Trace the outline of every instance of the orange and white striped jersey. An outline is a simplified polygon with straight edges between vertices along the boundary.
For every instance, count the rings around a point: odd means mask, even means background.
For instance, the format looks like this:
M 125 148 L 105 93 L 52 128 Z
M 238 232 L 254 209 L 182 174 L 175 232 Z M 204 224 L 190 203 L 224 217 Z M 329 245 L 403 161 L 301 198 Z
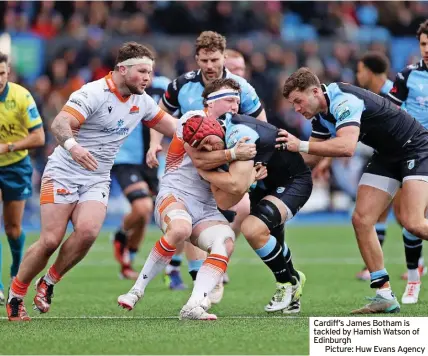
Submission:
M 197 111 L 189 111 L 180 118 L 177 124 L 177 128 L 167 152 L 165 172 L 160 181 L 159 194 L 160 195 L 162 191 L 166 191 L 170 189 L 182 192 L 186 194 L 191 195 L 198 200 L 203 202 L 212 198 L 212 194 L 209 183 L 201 178 L 193 164 L 190 157 L 186 153 L 182 136 L 183 130 L 183 126 L 188 119 L 195 115 L 207 116 L 204 111 Z
M 140 121 L 148 127 L 153 127 L 161 120 L 165 113 L 148 94 L 135 95 L 125 98 L 121 96 L 113 81 L 111 74 L 99 80 L 88 83 L 72 94 L 62 110 L 72 115 L 79 121 L 81 125 L 77 133 L 74 133 L 76 141 L 90 152 L 98 162 L 98 169 L 93 172 L 84 169 L 73 160 L 69 152 L 59 145 L 48 159 L 52 160 L 59 160 L 67 166 L 87 174 L 109 174 L 115 158 L 120 147 L 125 139 L 136 127 Z

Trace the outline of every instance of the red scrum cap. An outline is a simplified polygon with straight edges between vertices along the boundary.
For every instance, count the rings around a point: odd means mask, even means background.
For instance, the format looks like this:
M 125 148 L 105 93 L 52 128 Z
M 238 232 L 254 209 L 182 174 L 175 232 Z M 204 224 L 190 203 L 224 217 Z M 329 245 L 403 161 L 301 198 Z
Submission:
M 203 117 L 199 115 L 195 115 L 186 121 L 183 127 L 183 140 L 191 146 L 196 148 L 202 140 L 206 137 L 210 135 L 215 135 L 224 140 L 224 133 L 222 127 L 216 119 L 208 117 Z

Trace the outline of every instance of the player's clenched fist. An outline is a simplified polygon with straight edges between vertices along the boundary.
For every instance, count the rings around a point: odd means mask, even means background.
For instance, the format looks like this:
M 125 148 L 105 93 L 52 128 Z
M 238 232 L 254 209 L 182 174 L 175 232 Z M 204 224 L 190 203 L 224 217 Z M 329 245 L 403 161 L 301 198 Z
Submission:
M 236 157 L 236 160 L 249 160 L 255 157 L 257 153 L 256 149 L 256 145 L 253 143 L 245 143 L 251 138 L 246 136 L 246 137 L 241 138 L 237 143 L 234 148 Z
M 79 145 L 76 145 L 70 149 L 70 153 L 74 161 L 75 161 L 83 167 L 91 171 L 95 171 L 98 167 L 98 163 L 91 153 L 88 150 L 83 147 Z

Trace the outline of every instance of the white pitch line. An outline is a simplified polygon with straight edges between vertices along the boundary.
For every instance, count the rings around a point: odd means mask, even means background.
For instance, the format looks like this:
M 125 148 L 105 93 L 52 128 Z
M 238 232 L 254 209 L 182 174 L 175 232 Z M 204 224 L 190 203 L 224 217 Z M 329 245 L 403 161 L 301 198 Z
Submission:
M 133 317 L 121 316 L 64 316 L 62 317 L 58 316 L 44 317 L 36 316 L 31 319 L 40 320 L 98 320 L 164 320 L 173 319 L 178 320 L 178 316 L 137 316 Z M 224 320 L 243 319 L 285 319 L 307 319 L 310 317 L 294 316 L 285 316 L 273 315 L 271 316 L 219 316 L 219 320 L 226 319 Z M 7 320 L 7 317 L 0 317 L 0 320 Z

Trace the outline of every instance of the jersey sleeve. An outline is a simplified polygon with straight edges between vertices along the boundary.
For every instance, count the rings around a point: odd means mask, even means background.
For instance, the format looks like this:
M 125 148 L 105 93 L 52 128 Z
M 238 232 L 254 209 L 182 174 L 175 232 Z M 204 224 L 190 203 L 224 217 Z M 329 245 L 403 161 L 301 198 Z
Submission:
M 336 131 L 343 127 L 350 126 L 360 126 L 361 122 L 361 117 L 364 110 L 364 101 L 360 99 L 354 95 L 347 93 L 340 92 L 342 93 L 337 94 L 331 102 L 330 107 L 330 111 L 333 115 L 336 121 L 335 128 L 336 126 Z
M 74 117 L 83 125 L 84 121 L 98 109 L 98 97 L 100 96 L 95 93 L 91 93 L 85 85 L 80 89 L 72 93 L 70 97 L 62 109 L 62 111 L 68 112 L 70 114 Z
M 162 102 L 169 111 L 172 112 L 176 111 L 179 107 L 178 94 L 179 94 L 178 83 L 178 78 L 177 78 L 171 82 L 168 86 L 162 97 Z
M 43 123 L 36 104 L 31 94 L 27 91 L 24 92 L 24 97 L 22 101 L 23 105 L 23 110 L 22 110 L 26 127 L 30 131 L 42 127 Z
M 394 83 L 392 88 L 388 94 L 388 98 L 394 103 L 400 106 L 406 101 L 408 94 L 409 90 L 407 85 L 407 81 L 411 71 L 407 66 L 403 71 L 397 73 Z
M 329 130 L 323 125 L 322 124 L 319 117 L 315 117 L 312 121 L 312 130 L 311 137 L 319 139 L 323 139 L 326 140 L 330 138 L 331 134 Z
M 249 115 L 253 117 L 257 117 L 263 109 L 259 98 L 254 88 L 247 82 L 244 80 L 241 84 L 241 97 L 240 108 L 239 113 Z
M 165 113 L 158 105 L 149 95 L 145 94 L 145 111 L 144 115 L 142 119 L 142 123 L 146 126 L 150 128 L 154 127 L 160 120 L 164 117 Z
M 233 148 L 240 139 L 246 136 L 250 138 L 246 143 L 255 143 L 259 138 L 259 136 L 257 132 L 251 128 L 247 126 L 242 124 L 237 124 L 239 125 L 232 125 L 227 128 L 226 133 L 226 146 L 229 150 L 229 148 Z

